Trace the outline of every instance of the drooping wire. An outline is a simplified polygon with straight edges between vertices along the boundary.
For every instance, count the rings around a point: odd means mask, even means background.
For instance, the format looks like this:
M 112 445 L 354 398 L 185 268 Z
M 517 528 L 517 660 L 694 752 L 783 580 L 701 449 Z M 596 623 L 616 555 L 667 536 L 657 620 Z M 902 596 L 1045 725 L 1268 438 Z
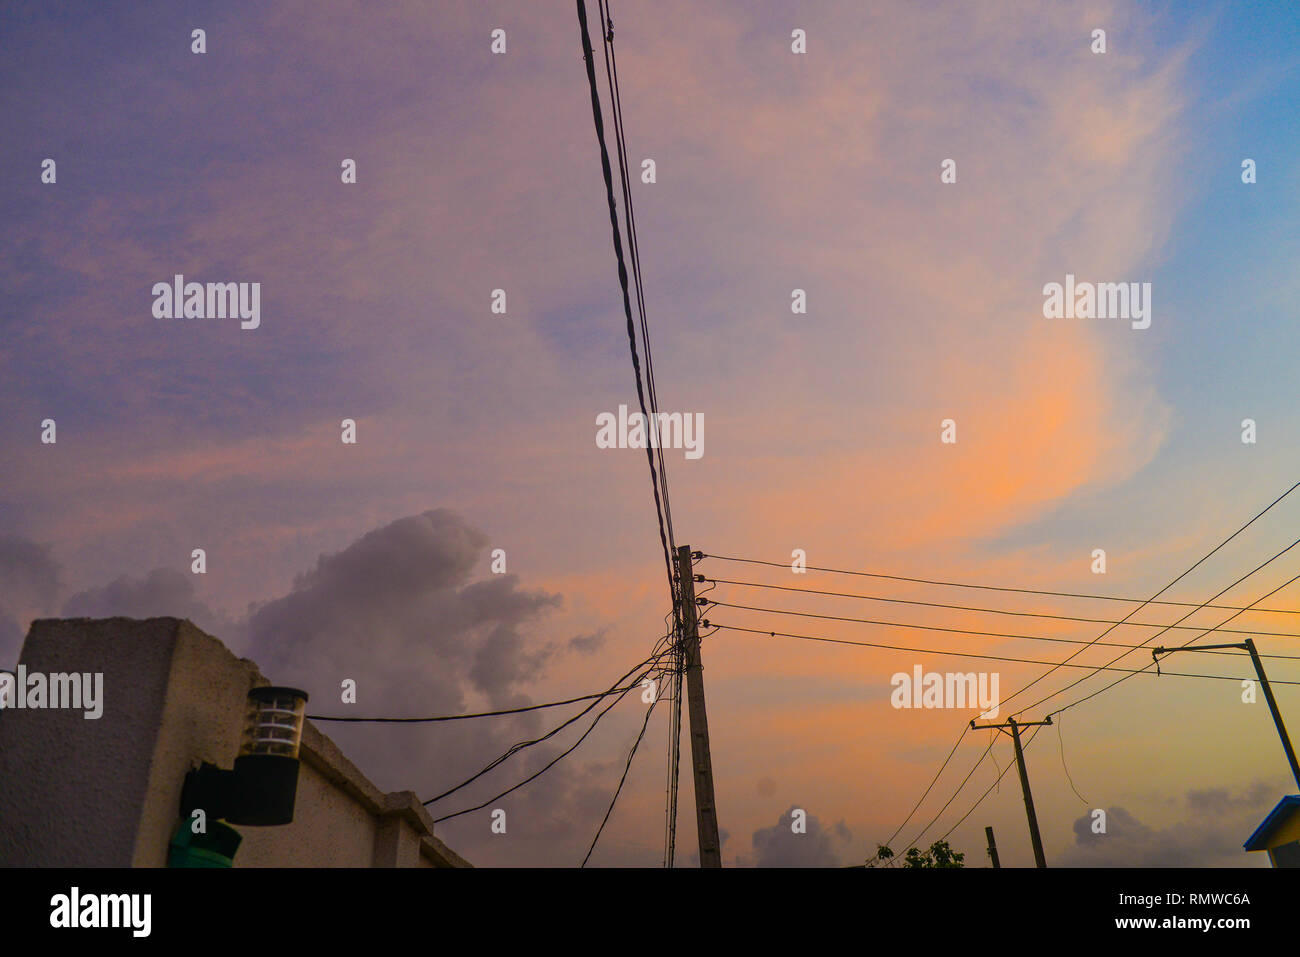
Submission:
M 636 738 L 629 752 L 620 780 L 609 805 L 583 860 L 580 867 L 585 867 L 589 860 L 611 815 L 625 783 L 636 753 L 645 735 L 652 714 L 660 699 L 657 695 L 647 709 L 644 721 Z
M 490 772 L 514 755 L 525 749 L 546 741 L 593 710 L 603 698 L 616 694 L 621 697 L 638 684 L 641 678 L 651 673 L 654 665 L 667 651 L 659 651 L 627 671 L 606 692 L 581 711 L 542 736 L 526 741 L 517 743 L 472 776 L 453 787 L 423 802 L 426 807 L 462 789 Z M 624 687 L 623 683 L 635 672 L 648 666 L 652 666 L 632 681 L 631 685 Z
M 1000 783 L 1002 778 L 1013 765 L 1010 761 L 1007 766 L 1003 768 L 995 780 L 967 812 L 942 835 L 939 840 L 947 840 L 948 836 L 968 818 Z M 1022 753 L 1027 750 L 1043 726 L 1039 725 L 1034 727 L 1031 733 L 1022 745 Z
M 631 689 L 627 689 L 619 695 L 597 715 L 576 742 L 536 772 L 520 782 L 479 804 L 435 819 L 435 824 L 484 808 L 533 781 L 577 749 L 590 734 L 605 715 L 622 700 Z
M 1055 723 L 1058 733 L 1058 741 L 1061 760 L 1064 773 L 1071 789 L 1080 800 L 1086 805 L 1090 803 L 1078 791 L 1074 784 L 1066 762 L 1061 726 L 1063 722 L 1058 720 Z

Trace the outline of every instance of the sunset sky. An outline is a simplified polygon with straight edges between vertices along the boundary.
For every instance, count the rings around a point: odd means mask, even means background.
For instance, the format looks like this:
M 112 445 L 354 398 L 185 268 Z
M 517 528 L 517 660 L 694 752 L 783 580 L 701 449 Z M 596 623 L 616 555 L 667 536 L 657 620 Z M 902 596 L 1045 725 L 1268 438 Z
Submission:
M 313 714 L 345 714 L 338 683 L 357 679 L 359 715 L 433 715 L 511 707 L 601 691 L 651 652 L 670 606 L 644 452 L 596 447 L 596 417 L 637 401 L 574 3 L 402 3 L 6 4 L 0 14 L 0 612 L 0 666 L 12 667 L 31 618 L 73 615 L 188 616 L 279 682 L 308 689 Z M 938 580 L 1141 598 L 1152 596 L 1299 479 L 1300 279 L 1300 13 L 1293 4 L 614 3 L 612 13 L 630 160 L 655 159 L 658 182 L 632 184 L 661 409 L 704 415 L 703 457 L 666 450 L 676 540 L 708 553 L 786 563 L 802 548 L 810 565 Z M 902 822 L 976 710 L 896 710 L 889 702 L 894 672 L 997 670 L 1003 697 L 1047 671 L 1043 666 L 824 644 L 720 630 L 702 644 L 724 864 L 861 864 Z M 1067 712 L 1026 751 L 1048 864 L 1267 865 L 1240 846 L 1293 783 L 1265 703 L 1243 704 L 1236 682 L 1141 675 Z M 570 758 L 507 799 L 508 834 L 491 835 L 487 810 L 438 825 L 441 838 L 475 865 L 578 865 L 612 796 L 646 707 L 629 695 Z M 321 725 L 380 787 L 436 795 L 574 710 L 430 726 Z M 709 577 L 1113 621 L 1137 605 L 918 585 L 706 560 L 695 569 Z M 1090 641 L 1109 626 L 719 586 L 708 596 L 738 605 Z M 657 710 L 592 864 L 659 866 L 663 848 L 667 708 Z M 894 645 L 1060 661 L 1079 646 L 709 608 L 714 623 Z M 1300 490 L 1161 597 L 1201 603 L 1300 537 Z M 196 281 L 261 282 L 261 324 L 154 318 L 151 287 L 178 274 Z M 1043 287 L 1070 274 L 1082 281 L 1152 283 L 1152 323 L 1043 317 Z M 948 838 L 977 867 L 991 823 L 1006 865 L 1033 863 L 1015 771 Z M 535 771 L 577 738 L 566 734 L 432 808 L 435 817 L 481 802 Z M 993 733 L 971 731 L 894 847 L 898 851 L 940 811 Z M 1004 735 L 922 841 L 947 833 L 1011 760 Z M 1300 615 L 1246 613 L 1227 627 L 1297 634 L 1256 639 L 1262 653 L 1300 656 Z M 1299 547 L 1218 599 L 1245 606 L 1300 572 Z M 1162 669 L 1247 677 L 1249 659 L 1180 654 Z M 696 827 L 685 765 L 677 863 L 692 864 Z M 1016 700 L 1010 712 L 1087 674 L 1062 667 Z M 1033 720 L 1114 680 L 1103 673 L 1023 716 Z M 1300 685 L 1277 686 L 1280 709 L 1300 735 Z M 1168 625 L 1191 608 L 1144 608 L 1134 619 Z M 1300 683 L 1300 661 L 1268 659 L 1270 677 Z M 1122 626 L 1101 640 L 1137 644 L 1157 629 Z M 1300 581 L 1261 605 L 1300 610 Z M 1202 609 L 1184 623 L 1213 627 L 1230 613 Z M 1104 665 L 1118 650 L 1091 647 L 1075 661 Z M 807 810 L 809 834 L 790 834 L 790 809 Z M 1108 834 L 1090 833 L 1091 809 L 1108 809 Z M 357 421 L 357 444 L 340 442 L 342 419 Z M 508 575 L 490 573 L 495 548 L 506 550 Z M 807 31 L 807 54 L 790 52 L 793 29 Z M 807 291 L 807 314 L 790 312 L 794 288 Z M 357 183 L 340 182 L 343 159 L 357 161 Z M 42 420 L 57 422 L 57 444 L 41 443 Z M 192 29 L 205 29 L 207 53 L 191 53 Z M 942 420 L 956 421 L 957 443 L 940 442 Z M 507 314 L 490 311 L 495 288 L 507 291 Z M 939 182 L 944 159 L 956 160 L 957 182 Z M 507 53 L 490 53 L 495 28 L 506 30 Z

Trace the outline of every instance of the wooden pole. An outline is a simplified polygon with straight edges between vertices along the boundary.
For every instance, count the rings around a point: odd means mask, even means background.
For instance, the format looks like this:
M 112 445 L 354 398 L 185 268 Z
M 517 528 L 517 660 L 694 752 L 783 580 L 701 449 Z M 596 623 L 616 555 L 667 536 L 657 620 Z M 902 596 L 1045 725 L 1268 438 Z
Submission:
M 690 546 L 678 547 L 677 563 L 682 604 L 682 635 L 691 743 L 701 868 L 721 868 L 721 859 L 706 711 L 692 561 Z

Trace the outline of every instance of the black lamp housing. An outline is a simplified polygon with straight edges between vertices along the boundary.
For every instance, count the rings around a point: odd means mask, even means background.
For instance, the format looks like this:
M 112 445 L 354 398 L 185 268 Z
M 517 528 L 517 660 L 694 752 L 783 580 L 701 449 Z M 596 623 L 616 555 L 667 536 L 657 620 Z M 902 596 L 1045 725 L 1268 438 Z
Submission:
M 295 809 L 301 736 L 308 694 L 295 688 L 270 686 L 254 688 L 249 693 L 241 746 L 232 771 L 226 771 L 206 762 L 186 776 L 181 798 L 181 815 L 188 818 L 195 809 L 203 809 L 211 819 L 225 819 L 228 823 L 258 826 L 274 826 L 292 823 Z

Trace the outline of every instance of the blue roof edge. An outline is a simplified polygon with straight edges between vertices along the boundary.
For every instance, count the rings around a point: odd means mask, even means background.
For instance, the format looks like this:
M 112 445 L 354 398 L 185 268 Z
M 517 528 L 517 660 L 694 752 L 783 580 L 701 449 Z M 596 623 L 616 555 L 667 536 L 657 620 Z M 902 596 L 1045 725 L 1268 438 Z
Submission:
M 1287 813 L 1289 809 L 1300 809 L 1300 795 L 1286 795 L 1271 811 L 1243 846 L 1246 851 L 1264 850 L 1268 846 L 1263 843 L 1274 828 L 1278 826 Z

